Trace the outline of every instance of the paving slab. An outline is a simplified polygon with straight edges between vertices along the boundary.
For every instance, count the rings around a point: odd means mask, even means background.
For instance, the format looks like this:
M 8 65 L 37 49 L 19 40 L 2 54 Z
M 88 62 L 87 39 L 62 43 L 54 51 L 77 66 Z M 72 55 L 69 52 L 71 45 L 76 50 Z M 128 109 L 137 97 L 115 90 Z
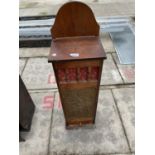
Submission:
M 125 135 L 124 134 L 120 120 L 118 116 L 118 113 L 110 90 L 101 90 L 99 96 L 99 101 L 97 111 L 96 119 L 96 123 L 94 127 L 92 128 L 85 127 L 76 129 L 68 130 L 66 130 L 64 117 L 58 93 L 55 100 L 53 112 L 52 131 L 50 139 L 50 144 L 49 153 L 50 155 L 57 154 L 57 155 L 64 154 L 98 154 L 105 153 L 103 154 L 118 153 L 129 153 L 129 150 Z
M 114 53 L 112 54 L 117 65 L 120 73 L 125 83 L 134 83 L 135 81 L 135 65 L 124 65 L 120 64 L 117 54 Z
M 105 32 L 100 32 L 100 36 L 102 44 L 106 53 L 112 52 L 116 52 L 112 41 L 110 36 L 109 33 Z
M 24 67 L 26 63 L 26 59 L 19 59 L 19 74 L 21 75 L 23 71 Z
M 134 103 L 135 89 L 133 88 L 123 88 L 119 89 L 114 89 L 112 90 L 115 98 L 116 99 L 116 103 L 119 109 L 120 114 L 126 131 L 130 146 L 132 151 L 134 152 L 135 148 L 135 132 L 134 134 L 135 128 L 135 108 Z
M 23 58 L 24 56 L 24 58 L 27 57 L 42 57 L 40 56 L 44 57 L 48 57 L 50 49 L 48 46 L 47 48 L 45 47 L 43 48 L 41 47 L 37 48 L 20 48 L 19 51 L 19 57 Z
M 116 66 L 111 55 L 112 54 L 107 54 L 107 58 L 104 62 L 102 71 L 101 84 L 102 85 L 110 85 L 114 84 L 112 85 L 118 84 L 122 84 L 123 82 L 119 73 L 119 71 L 118 71 Z
M 28 90 L 29 89 L 42 89 L 57 88 L 57 86 L 56 84 L 53 70 L 52 65 L 51 63 L 48 63 L 48 59 L 46 58 L 29 58 L 25 69 L 22 75 L 22 78 Z
M 67 2 L 72 1 L 70 0 L 59 0 L 55 1 L 47 0 L 41 1 L 43 0 L 20 0 L 20 8 L 22 8 L 29 7 L 25 4 L 32 4 L 28 6 L 30 7 L 34 7 L 41 6 L 44 4 L 49 3 L 53 5 L 66 3 Z M 81 1 L 85 3 L 92 3 L 96 4 L 95 3 L 99 4 L 110 3 L 123 2 L 127 2 L 125 1 L 130 2 L 134 2 L 134 0 L 78 0 L 76 1 Z
M 19 149 L 20 155 L 47 155 L 48 151 L 49 138 L 50 132 L 51 119 L 52 113 L 52 106 L 49 106 L 53 104 L 54 99 L 54 95 L 51 91 L 50 93 L 32 93 L 31 96 L 36 107 L 32 122 L 31 128 L 30 132 L 21 132 L 21 136 L 27 141 L 23 142 L 20 142 L 19 145 Z
M 134 0 L 130 0 L 126 1 L 114 0 L 116 1 L 111 1 L 110 3 L 107 1 L 103 3 L 96 3 L 86 2 L 93 11 L 96 17 L 97 16 L 106 16 L 104 17 L 113 16 L 134 16 L 135 14 L 135 7 Z M 19 13 L 20 17 L 25 16 L 35 16 L 52 15 L 56 15 L 56 14 L 58 10 L 62 5 L 65 1 L 62 3 L 57 3 L 53 4 L 52 1 L 48 2 L 41 2 L 43 3 L 32 1 L 26 1 L 24 2 L 20 2 L 20 8 Z

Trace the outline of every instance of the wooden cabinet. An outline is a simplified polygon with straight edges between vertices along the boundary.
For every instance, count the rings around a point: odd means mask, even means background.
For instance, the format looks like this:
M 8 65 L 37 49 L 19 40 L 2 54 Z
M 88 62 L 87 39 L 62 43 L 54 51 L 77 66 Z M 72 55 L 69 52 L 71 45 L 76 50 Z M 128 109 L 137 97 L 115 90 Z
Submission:
M 48 60 L 49 63 L 52 63 L 61 100 L 65 118 L 66 122 L 66 127 L 70 127 L 77 126 L 84 124 L 91 124 L 95 123 L 95 119 L 98 97 L 99 88 L 101 76 L 102 67 L 104 59 L 107 59 L 99 37 L 99 27 L 91 10 L 88 6 L 83 3 L 79 2 L 70 2 L 63 5 L 59 10 L 54 24 L 51 30 L 51 34 L 53 39 L 51 44 L 51 48 Z
M 22 131 L 29 131 L 31 128 L 31 124 L 33 116 L 35 110 L 35 106 L 31 97 L 28 92 L 24 83 L 22 80 L 22 79 L 19 75 L 19 130 Z M 20 141 L 22 141 L 22 137 L 20 135 Z

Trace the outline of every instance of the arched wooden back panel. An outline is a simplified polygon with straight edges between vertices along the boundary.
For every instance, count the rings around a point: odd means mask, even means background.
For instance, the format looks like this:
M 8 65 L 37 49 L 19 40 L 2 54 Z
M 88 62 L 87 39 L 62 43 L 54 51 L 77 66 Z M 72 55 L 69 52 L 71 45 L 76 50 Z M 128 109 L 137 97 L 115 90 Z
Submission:
M 51 35 L 53 39 L 58 38 L 64 37 L 87 36 L 98 36 L 99 34 L 99 26 L 95 19 L 94 15 L 91 9 L 85 4 L 81 2 L 70 2 L 65 4 L 59 9 L 59 10 L 56 17 L 55 22 L 51 30 Z

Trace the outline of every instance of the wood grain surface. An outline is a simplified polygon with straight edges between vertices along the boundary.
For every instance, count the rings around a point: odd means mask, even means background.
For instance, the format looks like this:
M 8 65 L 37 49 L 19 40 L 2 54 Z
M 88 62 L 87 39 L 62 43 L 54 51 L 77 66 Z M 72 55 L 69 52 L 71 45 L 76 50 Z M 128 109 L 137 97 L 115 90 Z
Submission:
M 81 2 L 69 2 L 65 4 L 59 9 L 59 10 L 57 14 L 55 22 L 51 30 L 52 39 L 53 38 L 69 37 L 82 36 L 98 36 L 99 34 L 99 26 L 95 19 L 94 15 L 91 9 L 85 4 Z

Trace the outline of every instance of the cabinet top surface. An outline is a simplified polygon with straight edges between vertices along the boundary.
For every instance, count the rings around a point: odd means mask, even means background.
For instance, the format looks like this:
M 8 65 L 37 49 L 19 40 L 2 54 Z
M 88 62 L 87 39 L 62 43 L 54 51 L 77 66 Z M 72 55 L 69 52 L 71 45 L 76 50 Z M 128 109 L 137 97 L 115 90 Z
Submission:
M 79 37 L 68 37 L 56 39 L 52 40 L 51 45 L 50 53 L 48 58 L 48 62 L 59 61 L 76 60 L 90 59 L 101 58 L 106 59 L 106 55 L 103 48 L 99 37 L 93 36 L 81 36 Z

